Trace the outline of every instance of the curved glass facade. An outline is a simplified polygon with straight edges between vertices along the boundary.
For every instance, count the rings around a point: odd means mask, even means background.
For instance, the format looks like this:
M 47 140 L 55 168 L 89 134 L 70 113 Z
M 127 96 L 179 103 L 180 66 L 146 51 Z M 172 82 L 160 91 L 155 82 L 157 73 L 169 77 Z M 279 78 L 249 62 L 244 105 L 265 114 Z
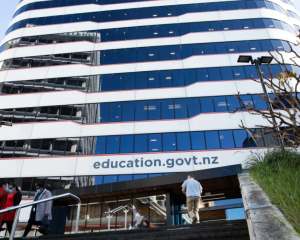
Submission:
M 5 32 L 7 34 L 14 30 L 26 27 L 43 26 L 47 25 L 89 21 L 96 22 L 102 22 L 121 21 L 137 19 L 147 19 L 165 17 L 171 17 L 178 16 L 189 13 L 217 11 L 251 9 L 264 8 L 275 10 L 284 14 L 287 15 L 286 11 L 278 5 L 272 2 L 264 0 L 247 0 L 243 1 L 220 2 L 212 3 L 205 3 L 182 5 L 176 5 L 160 7 L 137 8 L 120 10 L 106 11 L 65 15 L 25 19 L 14 24 Z
M 12 48 L 39 45 L 63 43 L 80 41 L 97 42 L 106 42 L 143 39 L 160 38 L 182 36 L 191 33 L 202 32 L 219 31 L 242 30 L 272 28 L 284 30 L 289 32 L 295 35 L 295 30 L 289 25 L 284 22 L 274 19 L 259 18 L 255 19 L 250 19 L 232 20 L 222 21 L 200 22 L 156 25 L 135 27 L 119 28 L 98 30 L 82 32 L 74 32 L 54 34 L 35 36 L 23 37 L 11 40 L 4 44 L 0 48 L 0 53 L 5 50 Z

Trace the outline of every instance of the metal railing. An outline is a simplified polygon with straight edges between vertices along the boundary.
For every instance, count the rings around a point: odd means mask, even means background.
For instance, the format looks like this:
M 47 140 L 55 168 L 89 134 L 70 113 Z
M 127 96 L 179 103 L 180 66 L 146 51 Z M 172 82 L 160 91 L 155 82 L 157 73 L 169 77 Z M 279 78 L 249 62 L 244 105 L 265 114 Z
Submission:
M 77 200 L 78 204 L 77 212 L 76 225 L 75 233 L 77 234 L 78 233 L 78 229 L 79 221 L 80 216 L 81 202 L 80 198 L 70 193 L 66 193 L 61 195 L 53 196 L 49 198 L 41 200 L 35 201 L 12 207 L 7 208 L 2 210 L 0 210 L 0 214 L 17 210 L 14 220 L 11 233 L 10 234 L 10 240 L 13 240 L 14 238 L 15 233 L 18 221 L 20 215 L 21 209 L 27 207 L 41 203 L 55 200 L 60 198 L 69 197 L 73 198 L 73 199 Z
M 120 206 L 114 209 L 107 212 L 105 212 L 106 216 L 108 219 L 108 231 L 110 231 L 110 225 L 111 219 L 113 216 L 113 214 L 118 212 L 119 211 L 123 210 L 125 214 L 125 230 L 127 230 L 127 214 L 130 209 L 133 210 L 131 206 L 125 205 L 127 206 Z

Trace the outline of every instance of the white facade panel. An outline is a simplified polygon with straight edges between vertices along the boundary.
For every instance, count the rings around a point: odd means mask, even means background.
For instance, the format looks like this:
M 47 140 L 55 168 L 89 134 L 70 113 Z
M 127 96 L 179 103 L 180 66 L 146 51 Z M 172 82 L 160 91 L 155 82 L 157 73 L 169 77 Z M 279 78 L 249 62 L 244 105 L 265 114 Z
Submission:
M 0 176 L 1 178 L 20 177 L 21 175 L 23 165 L 24 161 L 23 159 L 1 159 L 0 162 Z

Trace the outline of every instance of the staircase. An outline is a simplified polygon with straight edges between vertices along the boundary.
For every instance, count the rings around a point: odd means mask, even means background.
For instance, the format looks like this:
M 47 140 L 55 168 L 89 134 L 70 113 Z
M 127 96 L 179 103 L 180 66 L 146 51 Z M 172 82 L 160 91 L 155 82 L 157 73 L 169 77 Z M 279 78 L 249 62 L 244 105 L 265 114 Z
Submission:
M 236 220 L 234 221 L 226 221 L 210 222 L 198 224 L 190 225 L 175 226 L 165 227 L 146 229 L 138 229 L 123 231 L 117 231 L 105 232 L 65 235 L 42 236 L 40 237 L 28 238 L 26 239 L 57 240 L 61 239 L 64 240 L 126 240 L 137 239 L 137 240 L 144 239 L 155 240 L 159 239 L 166 240 L 199 239 L 204 240 L 249 240 L 249 234 L 247 225 L 246 220 Z

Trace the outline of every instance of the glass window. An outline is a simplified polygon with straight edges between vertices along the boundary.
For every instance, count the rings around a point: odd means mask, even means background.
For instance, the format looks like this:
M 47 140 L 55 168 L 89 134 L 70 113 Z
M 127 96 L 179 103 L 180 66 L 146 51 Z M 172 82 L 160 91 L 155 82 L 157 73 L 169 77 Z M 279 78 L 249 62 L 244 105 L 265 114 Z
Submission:
M 204 48 L 204 53 L 207 54 L 215 54 L 216 52 L 214 44 L 210 43 L 205 43 L 207 44 L 203 44 Z
M 113 74 L 113 79 L 112 90 L 123 90 L 123 74 Z
M 258 74 L 256 70 L 255 66 L 245 66 L 244 69 L 246 73 L 246 79 L 257 78 L 258 78 Z
M 223 80 L 231 80 L 235 79 L 233 77 L 232 68 L 230 67 L 223 67 L 221 68 L 220 68 L 222 79 Z
M 253 29 L 254 27 L 252 21 L 253 20 L 246 19 L 244 20 L 242 20 L 242 22 L 244 29 Z
M 202 68 L 200 69 L 196 69 L 197 77 L 197 81 L 209 81 L 208 69 L 206 68 Z
M 203 32 L 211 31 L 211 30 L 212 26 L 211 28 L 210 22 L 200 22 L 200 31 Z
M 233 134 L 231 130 L 227 130 L 229 131 L 219 131 L 219 135 L 221 146 L 221 148 L 225 149 L 234 148 L 235 148 L 234 140 L 233 138 Z
M 131 175 L 119 175 L 119 179 L 118 180 L 119 182 L 132 180 L 133 178 L 133 176 Z
M 244 96 L 240 96 L 240 97 L 244 104 L 245 105 L 249 107 L 253 107 L 253 101 L 251 95 L 242 95 Z
M 200 32 L 200 27 L 199 23 L 189 23 L 190 31 L 191 32 Z
M 190 134 L 188 132 L 186 133 L 176 133 L 177 145 L 177 150 L 180 151 L 191 150 L 190 138 Z
M 176 151 L 176 140 L 175 133 L 167 133 L 163 134 L 163 151 Z
M 263 110 L 268 109 L 266 100 L 262 99 L 259 95 L 252 95 L 253 101 L 254 101 L 254 105 L 256 109 Z
M 121 136 L 108 136 L 107 139 L 107 144 L 106 153 L 109 154 L 114 154 L 119 153 L 120 137 Z
M 199 114 L 200 114 L 201 110 L 200 109 L 200 103 L 199 98 L 187 98 L 189 118 L 190 118 Z
M 229 112 L 230 111 L 235 111 L 236 108 L 241 106 L 240 105 L 239 99 L 233 96 L 226 96 L 226 98 Z
M 203 44 L 193 44 L 193 55 L 200 55 L 204 54 Z
M 249 42 L 250 49 L 253 53 L 254 52 L 262 51 L 259 41 L 249 41 L 248 44 Z
M 149 139 L 149 152 L 160 152 L 162 151 L 162 147 L 161 134 L 150 134 L 148 135 Z
M 100 123 L 104 122 L 108 122 L 109 105 L 109 104 L 110 103 L 101 103 L 100 106 Z
M 125 49 L 119 49 L 115 50 L 115 58 L 114 62 L 115 64 L 124 63 L 125 61 Z
M 126 135 L 128 136 L 124 135 L 126 136 L 121 136 L 121 144 L 120 153 L 133 153 L 133 135 Z
M 135 120 L 138 121 L 147 120 L 147 110 L 148 106 L 147 105 L 147 101 L 138 101 L 136 102 L 135 115 Z
M 221 80 L 222 78 L 221 79 L 220 69 L 218 68 L 208 68 L 208 70 L 209 74 L 208 74 L 211 81 Z
M 237 8 L 236 4 L 233 0 L 232 2 L 226 2 L 226 6 L 228 10 L 236 10 Z
M 232 29 L 231 22 L 232 21 L 221 21 L 222 30 L 231 30 Z
M 172 60 L 181 59 L 182 59 L 181 53 L 181 49 L 180 46 L 170 46 L 170 55 Z
M 278 40 L 271 40 L 271 42 L 275 50 L 282 51 L 284 50 L 283 46 L 282 41 Z
M 204 136 L 204 132 L 191 132 L 192 149 L 193 150 L 201 150 L 206 149 L 205 141 Z
M 118 102 L 114 103 L 110 103 L 109 121 L 110 122 L 117 122 L 121 121 L 122 104 L 122 102 Z
M 137 48 L 137 62 L 146 62 L 148 58 L 147 53 L 147 48 Z
M 183 45 L 181 46 L 182 50 L 182 55 L 183 59 L 185 59 L 189 57 L 193 56 L 193 52 L 192 45 Z
M 240 52 L 238 50 L 237 43 L 235 42 L 228 42 L 226 43 L 227 47 L 228 53 L 235 53 Z
M 236 3 L 237 9 L 247 9 L 247 5 L 246 5 L 245 1 L 237 1 Z
M 244 27 L 241 20 L 235 20 L 231 21 L 232 26 L 234 30 L 239 30 L 244 28 Z
M 247 41 L 243 41 L 241 42 L 237 42 L 238 48 L 240 53 L 241 52 L 250 52 L 250 48 L 248 43 Z
M 137 39 L 137 35 L 138 27 L 131 27 L 127 29 L 127 40 Z
M 159 33 L 155 36 L 158 37 L 167 37 L 169 36 L 168 31 L 168 25 L 158 25 L 157 29 L 157 33 Z
M 217 11 L 217 7 L 215 3 L 206 3 L 207 11 Z
M 137 74 L 133 73 L 125 73 L 124 84 L 124 90 L 135 89 L 135 75 Z
M 237 79 L 246 79 L 246 74 L 245 76 L 244 68 L 242 67 L 232 67 L 233 72 L 234 74 L 234 78 Z
M 213 101 L 212 97 L 202 97 L 201 99 L 200 97 L 201 109 L 203 113 L 211 112 L 214 112 L 214 108 Z
M 148 38 L 148 34 L 147 33 L 148 29 L 147 26 L 139 26 L 137 31 L 137 35 L 138 39 L 144 39 Z
M 117 177 L 119 176 L 115 175 L 110 175 L 108 176 L 104 176 L 103 184 L 117 182 Z
M 148 103 L 148 120 L 156 120 L 161 119 L 160 101 L 161 100 L 149 100 Z
M 147 135 L 136 135 L 134 139 L 134 152 L 147 152 L 148 150 L 147 145 L 148 147 L 147 140 Z
M 183 86 L 185 85 L 185 81 L 184 72 L 183 70 L 172 70 L 173 88 L 174 87 L 178 87 Z
M 185 84 L 186 86 L 192 84 L 196 82 L 196 76 L 195 69 L 186 69 L 184 70 L 185 80 Z
M 135 102 L 123 102 L 122 117 L 122 121 L 134 121 L 134 108 Z
M 175 117 L 176 119 L 187 118 L 187 110 L 186 99 L 175 99 L 174 101 Z
M 226 44 L 224 43 L 215 43 L 216 51 L 218 54 L 228 53 L 227 52 Z
M 261 28 L 265 28 L 265 26 L 263 20 L 264 19 L 258 19 L 260 18 L 256 19 L 252 19 L 252 22 L 255 28 L 257 29 Z M 259 1 L 262 2 L 264 1 Z
M 162 108 L 162 119 L 174 119 L 174 105 L 173 100 L 169 99 L 165 100 L 161 100 Z
M 233 132 L 235 143 L 236 148 L 243 148 L 248 147 L 247 144 L 248 140 L 248 136 L 246 130 L 233 130 Z
M 157 71 L 150 71 L 152 72 L 148 72 L 148 88 L 159 88 L 160 86 L 159 76 L 159 72 Z
M 179 30 L 180 36 L 182 36 L 189 33 L 190 32 L 189 28 L 189 24 L 187 23 L 181 23 L 183 24 L 179 24 Z
M 137 174 L 133 175 L 133 177 L 134 181 L 136 179 L 142 179 L 147 178 L 147 174 Z
M 158 53 L 158 47 L 148 47 L 148 61 L 157 61 L 159 60 Z
M 105 154 L 106 142 L 106 137 L 96 137 L 95 152 L 95 154 Z
M 139 72 L 137 73 L 136 74 L 136 89 L 146 89 L 148 85 L 147 82 L 148 84 L 148 79 L 147 81 L 148 76 L 147 72 Z
M 205 136 L 207 149 L 218 149 L 220 148 L 220 144 L 219 139 L 218 131 L 208 131 L 210 132 L 205 132 Z
M 262 49 L 262 51 L 272 51 L 274 50 L 270 40 L 261 40 L 260 42 Z
M 159 49 L 159 60 L 170 60 L 170 53 L 169 46 L 160 46 Z
M 226 112 L 228 111 L 227 106 L 226 100 L 225 97 L 213 97 L 215 109 L 216 112 Z
M 160 71 L 160 79 L 161 87 L 172 87 L 172 72 L 170 71 Z
M 100 78 L 101 85 L 100 83 L 100 89 L 98 90 L 103 91 L 110 91 L 112 86 L 112 75 L 110 74 L 106 75 L 101 75 Z

